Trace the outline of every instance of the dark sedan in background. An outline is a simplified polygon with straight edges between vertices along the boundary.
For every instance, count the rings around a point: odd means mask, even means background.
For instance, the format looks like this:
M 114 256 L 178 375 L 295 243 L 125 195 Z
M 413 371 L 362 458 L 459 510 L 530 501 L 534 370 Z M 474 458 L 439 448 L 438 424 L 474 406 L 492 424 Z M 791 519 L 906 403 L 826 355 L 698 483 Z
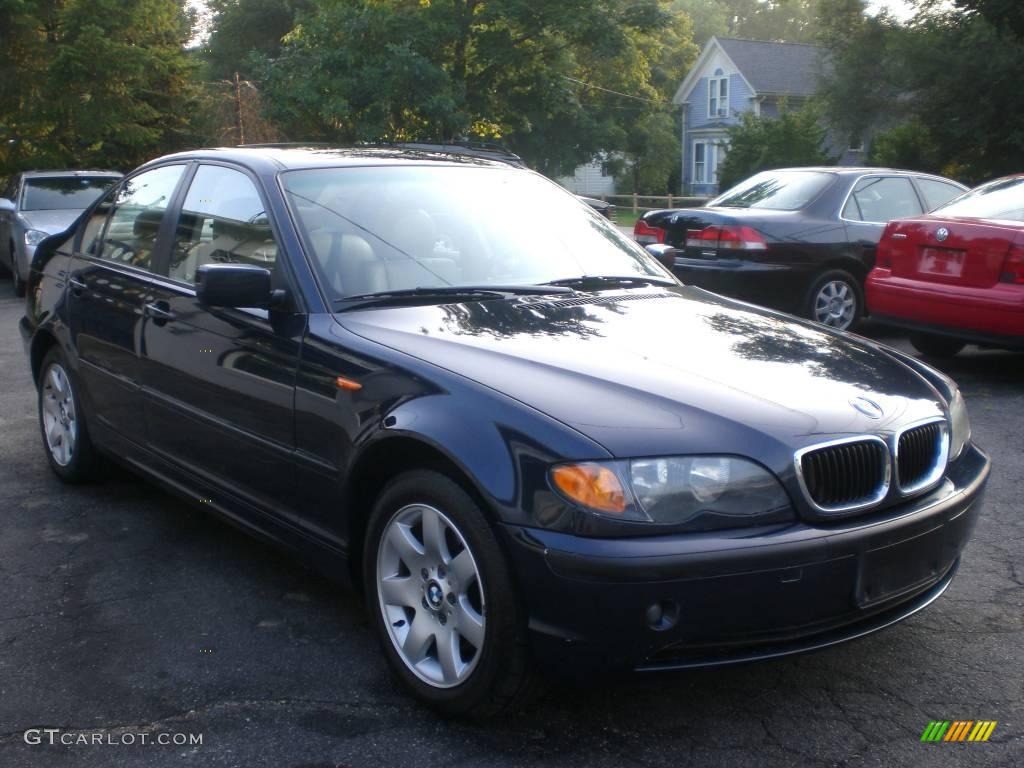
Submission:
M 998 348 L 1024 349 L 1024 174 L 991 181 L 926 216 L 894 221 L 888 225 L 879 244 L 877 264 L 867 279 L 867 300 L 873 319 L 911 331 L 910 340 L 919 351 L 932 356 L 951 356 L 971 342 Z
M 641 244 L 664 243 L 677 249 L 674 272 L 687 284 L 796 314 L 841 330 L 852 328 L 864 313 L 863 281 L 874 265 L 876 246 L 886 223 L 895 218 L 918 215 L 933 209 L 966 191 L 962 184 L 940 177 L 889 169 L 824 167 L 775 170 L 757 174 L 720 195 L 702 208 L 658 210 L 645 213 L 635 224 L 634 236 Z
M 448 713 L 486 715 L 521 702 L 535 679 L 534 659 L 567 669 L 660 671 L 764 658 L 818 648 L 880 630 L 927 606 L 948 588 L 979 515 L 990 460 L 972 441 L 964 400 L 950 378 L 894 350 L 685 286 L 627 236 L 539 174 L 482 159 L 391 150 L 232 149 L 173 154 L 139 168 L 99 202 L 62 243 L 50 237 L 38 253 L 21 327 L 38 391 L 39 429 L 51 469 L 69 484 L 94 479 L 104 457 L 114 458 L 185 498 L 296 551 L 306 561 L 363 590 L 371 625 L 396 676 L 420 699 Z

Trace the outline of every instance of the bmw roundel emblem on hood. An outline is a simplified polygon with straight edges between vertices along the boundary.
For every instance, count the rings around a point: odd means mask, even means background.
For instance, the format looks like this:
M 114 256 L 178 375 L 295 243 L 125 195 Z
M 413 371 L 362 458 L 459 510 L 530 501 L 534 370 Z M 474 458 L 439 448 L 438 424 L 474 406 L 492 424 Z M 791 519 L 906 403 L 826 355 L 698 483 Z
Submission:
M 878 419 L 882 417 L 883 411 L 881 407 L 873 401 L 863 396 L 859 396 L 850 400 L 850 404 L 858 411 L 869 418 Z
M 936 233 L 936 240 L 939 242 L 944 242 L 948 238 L 949 234 L 949 230 L 945 227 L 940 227 Z

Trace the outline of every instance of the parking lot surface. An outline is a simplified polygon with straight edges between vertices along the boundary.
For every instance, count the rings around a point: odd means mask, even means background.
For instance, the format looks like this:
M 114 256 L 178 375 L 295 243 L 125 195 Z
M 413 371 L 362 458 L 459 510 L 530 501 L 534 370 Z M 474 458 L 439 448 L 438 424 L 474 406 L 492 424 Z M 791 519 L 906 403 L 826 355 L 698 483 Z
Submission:
M 230 766 L 292 768 L 461 766 L 729 766 L 1024 766 L 1024 516 L 1020 486 L 1024 473 L 1024 355 L 971 349 L 945 366 L 965 390 L 977 442 L 995 458 L 985 511 L 953 587 L 931 607 L 883 633 L 813 654 L 766 662 L 578 687 L 557 683 L 531 709 L 485 724 L 448 723 L 418 706 L 392 682 L 357 600 L 295 559 L 249 538 L 191 505 L 119 471 L 102 485 L 64 487 L 48 469 L 37 428 L 35 394 L 16 325 L 23 308 L 6 279 L 0 281 L 0 739 L 0 766 Z M 988 743 L 921 743 L 921 734 L 932 720 L 997 720 Z M 202 744 L 157 744 L 156 740 L 198 736 Z M 51 746 L 43 729 L 61 729 Z M 898 335 L 885 341 L 910 349 Z

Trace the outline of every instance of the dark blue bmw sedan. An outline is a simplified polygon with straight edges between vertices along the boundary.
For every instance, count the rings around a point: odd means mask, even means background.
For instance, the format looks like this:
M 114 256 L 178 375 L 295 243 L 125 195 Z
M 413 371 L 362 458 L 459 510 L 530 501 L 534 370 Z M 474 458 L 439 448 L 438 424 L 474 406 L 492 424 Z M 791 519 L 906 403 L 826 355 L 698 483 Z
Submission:
M 522 700 L 543 667 L 660 671 L 752 660 L 827 646 L 884 628 L 927 606 L 950 585 L 978 515 L 990 461 L 972 442 L 964 401 L 952 380 L 915 360 L 871 342 L 682 285 L 648 253 L 571 195 L 534 173 L 478 158 L 410 151 L 253 148 L 200 151 L 160 158 L 131 173 L 87 211 L 72 230 L 45 242 L 35 260 L 22 327 L 39 393 L 39 425 L 52 469 L 67 483 L 89 482 L 113 459 L 357 586 L 393 671 L 417 697 L 449 714 L 489 714 Z

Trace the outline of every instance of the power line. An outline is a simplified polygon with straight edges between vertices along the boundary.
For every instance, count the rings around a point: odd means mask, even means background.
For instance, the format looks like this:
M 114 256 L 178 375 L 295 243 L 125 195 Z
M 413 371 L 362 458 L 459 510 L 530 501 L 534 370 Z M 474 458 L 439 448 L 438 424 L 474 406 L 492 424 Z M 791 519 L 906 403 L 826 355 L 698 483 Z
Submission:
M 561 75 L 562 78 L 588 88 L 594 89 L 623 97 L 661 106 L 668 106 L 669 102 L 662 100 L 655 100 L 624 93 L 593 84 L 571 77 L 565 75 Z

